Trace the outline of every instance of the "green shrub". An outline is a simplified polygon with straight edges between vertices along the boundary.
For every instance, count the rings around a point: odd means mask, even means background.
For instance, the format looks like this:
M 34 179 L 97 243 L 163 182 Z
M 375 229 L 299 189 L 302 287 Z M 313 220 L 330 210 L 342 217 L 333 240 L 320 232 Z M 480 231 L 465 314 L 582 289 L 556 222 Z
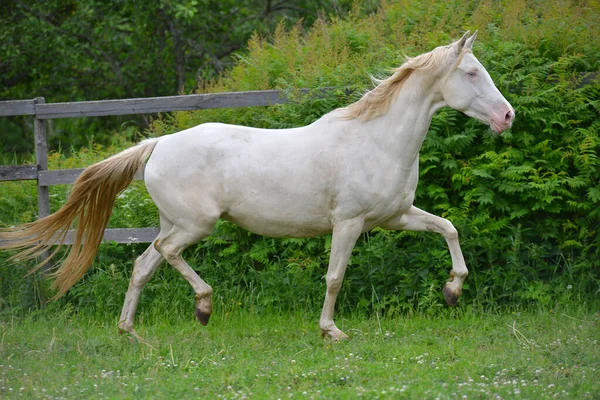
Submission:
M 449 109 L 442 109 L 435 117 L 420 154 L 421 170 L 415 205 L 451 220 L 460 232 L 462 248 L 471 273 L 465 285 L 462 303 L 486 306 L 551 307 L 558 301 L 594 302 L 600 289 L 600 160 L 600 85 L 597 78 L 600 62 L 600 6 L 595 2 L 527 2 L 520 0 L 502 2 L 422 1 L 385 2 L 378 12 L 365 15 L 358 10 L 344 20 L 319 21 L 311 28 L 277 29 L 271 38 L 254 37 L 231 71 L 207 89 L 211 92 L 281 88 L 298 99 L 296 103 L 263 107 L 178 113 L 155 120 L 148 134 L 156 136 L 171 133 L 203 122 L 217 121 L 261 127 L 281 128 L 308 124 L 329 111 L 355 101 L 370 84 L 368 74 L 380 75 L 401 62 L 400 54 L 414 55 L 459 37 L 465 29 L 480 30 L 474 51 L 516 110 L 517 118 L 510 132 L 494 137 L 485 126 Z M 186 251 L 185 258 L 215 289 L 216 308 L 223 312 L 241 306 L 261 312 L 294 309 L 318 310 L 322 301 L 330 238 L 296 239 L 271 239 L 254 235 L 221 221 L 212 236 Z M 393 313 L 437 311 L 443 302 L 440 292 L 452 264 L 443 238 L 434 234 L 376 230 L 362 236 L 353 253 L 338 303 L 340 309 Z M 103 245 L 94 270 L 61 301 L 83 310 L 101 315 L 119 312 L 133 262 L 144 246 L 110 245 Z M 186 282 L 169 268 L 161 269 L 144 290 L 141 310 L 157 309 L 165 313 L 192 313 L 192 293 Z M 111 225 L 127 227 L 157 226 L 157 212 L 139 182 L 119 196 Z M 3 223 L 10 224 L 35 219 L 34 187 L 27 183 L 1 184 L 0 215 Z M 40 303 L 34 296 L 16 296 L 33 290 L 33 280 L 19 287 L 15 270 L 4 267 L 0 273 L 0 311 L 25 309 Z M 87 165 L 129 145 L 120 142 L 110 149 L 95 148 L 73 151 L 69 158 L 55 154 L 50 160 L 53 168 Z M 297 95 L 294 88 L 337 87 L 336 91 L 318 97 Z M 63 201 L 67 188 L 53 188 L 53 209 Z M 5 253 L 0 260 L 5 265 Z

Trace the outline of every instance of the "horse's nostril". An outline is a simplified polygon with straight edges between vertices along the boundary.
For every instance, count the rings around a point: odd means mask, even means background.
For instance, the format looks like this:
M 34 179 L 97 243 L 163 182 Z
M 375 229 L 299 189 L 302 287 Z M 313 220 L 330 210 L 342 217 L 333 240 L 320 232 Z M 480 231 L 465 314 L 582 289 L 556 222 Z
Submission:
M 505 121 L 508 125 L 509 124 L 513 121 L 514 117 L 514 112 L 511 110 L 510 110 L 506 113 L 505 117 Z

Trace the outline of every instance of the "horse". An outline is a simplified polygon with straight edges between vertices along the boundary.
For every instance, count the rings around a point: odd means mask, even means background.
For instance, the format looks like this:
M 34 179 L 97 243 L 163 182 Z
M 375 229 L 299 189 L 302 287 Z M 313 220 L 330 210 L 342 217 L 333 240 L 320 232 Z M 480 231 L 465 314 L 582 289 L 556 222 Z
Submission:
M 348 106 L 331 111 L 308 126 L 286 129 L 264 129 L 217 123 L 206 123 L 169 135 L 148 139 L 85 169 L 76 181 L 66 202 L 58 211 L 37 221 L 1 230 L 3 249 L 20 249 L 13 259 L 36 258 L 63 241 L 73 222 L 77 221 L 74 243 L 54 274 L 53 287 L 60 298 L 88 270 L 98 250 L 117 195 L 131 183 L 137 171 L 145 167 L 144 179 L 147 190 L 159 210 L 160 232 L 147 249 L 136 259 L 118 325 L 119 331 L 142 340 L 134 328 L 134 318 L 142 290 L 160 264 L 165 260 L 187 280 L 195 292 L 194 314 L 206 326 L 212 312 L 212 288 L 182 258 L 183 250 L 208 236 L 219 219 L 224 219 L 252 232 L 266 236 L 303 238 L 332 234 L 331 250 L 326 277 L 326 292 L 319 325 L 322 336 L 337 340 L 349 338 L 334 323 L 334 308 L 352 250 L 360 234 L 377 227 L 389 230 L 430 231 L 439 233 L 446 239 L 452 262 L 450 277 L 443 287 L 444 300 L 451 306 L 456 305 L 468 272 L 459 243 L 457 230 L 450 221 L 413 206 L 418 179 L 419 152 L 435 112 L 446 105 L 487 124 L 498 134 L 511 127 L 515 114 L 514 109 L 496 87 L 487 71 L 472 53 L 476 32 L 471 36 L 468 30 L 460 40 L 407 60 L 384 79 L 375 81 L 376 87 Z

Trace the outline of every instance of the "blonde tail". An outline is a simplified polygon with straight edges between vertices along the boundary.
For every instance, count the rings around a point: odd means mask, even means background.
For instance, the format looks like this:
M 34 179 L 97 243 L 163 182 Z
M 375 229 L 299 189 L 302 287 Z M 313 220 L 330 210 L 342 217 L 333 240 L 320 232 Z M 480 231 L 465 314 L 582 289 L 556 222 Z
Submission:
M 71 193 L 65 204 L 55 213 L 31 223 L 0 230 L 0 249 L 24 249 L 10 259 L 29 259 L 34 258 L 49 250 L 54 245 L 59 245 L 53 253 L 30 271 L 34 272 L 47 262 L 58 250 L 63 243 L 72 224 L 76 219 L 75 239 L 66 257 L 53 274 L 54 280 L 52 287 L 57 290 L 56 298 L 62 296 L 81 278 L 90 267 L 102 240 L 104 231 L 109 221 L 116 196 L 131 183 L 137 171 L 141 169 L 157 143 L 158 139 L 150 139 L 85 169 L 75 182 Z

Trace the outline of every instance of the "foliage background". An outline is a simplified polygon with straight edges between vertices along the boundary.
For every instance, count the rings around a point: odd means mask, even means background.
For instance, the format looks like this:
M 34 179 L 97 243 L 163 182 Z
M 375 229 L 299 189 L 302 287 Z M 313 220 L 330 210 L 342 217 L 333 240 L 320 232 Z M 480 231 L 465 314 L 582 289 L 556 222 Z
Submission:
M 42 96 L 49 102 L 80 101 L 174 95 L 193 92 L 221 74 L 232 65 L 232 55 L 244 47 L 253 32 L 266 36 L 280 23 L 291 26 L 301 18 L 310 26 L 321 14 L 345 15 L 352 4 L 350 0 L 187 0 L 183 1 L 165 0 L 149 2 L 137 0 L 120 1 L 114 0 L 5 0 L 0 7 L 0 100 L 25 99 Z M 96 142 L 109 143 L 115 131 L 120 136 L 131 135 L 132 131 L 147 129 L 148 117 L 128 116 L 122 117 L 62 119 L 49 124 L 49 146 L 56 150 L 62 145 L 80 147 L 93 138 Z M 32 152 L 31 119 L 20 117 L 0 119 L 3 135 L 0 150 L 20 153 Z
M 279 25 L 270 36 L 253 35 L 246 50 L 235 54 L 235 64 L 225 74 L 203 84 L 203 92 L 284 89 L 299 100 L 294 104 L 269 107 L 179 113 L 157 117 L 142 134 L 156 136 L 171 133 L 203 122 L 216 121 L 272 128 L 305 125 L 331 110 L 355 100 L 370 84 L 368 74 L 384 75 L 387 68 L 399 65 L 403 54 L 415 55 L 455 40 L 467 29 L 479 31 L 474 51 L 517 112 L 517 118 L 510 132 L 494 137 L 485 126 L 447 108 L 436 114 L 420 155 L 421 170 L 415 205 L 451 220 L 460 232 L 462 248 L 471 272 L 464 289 L 460 307 L 551 307 L 566 300 L 596 308 L 600 285 L 600 211 L 599 115 L 600 111 L 599 56 L 600 3 L 596 1 L 452 1 L 443 2 L 407 0 L 382 3 L 378 9 L 354 7 L 346 16 L 319 17 L 313 24 Z M 185 258 L 214 288 L 218 309 L 246 308 L 257 312 L 299 310 L 317 313 L 322 301 L 330 238 L 296 239 L 273 239 L 256 236 L 226 223 L 219 223 L 213 236 L 186 251 Z M 355 249 L 337 305 L 342 312 L 359 311 L 393 314 L 418 312 L 433 313 L 443 308 L 441 289 L 451 265 L 445 241 L 435 234 L 375 230 L 362 236 Z M 145 245 L 103 245 L 93 270 L 60 301 L 50 305 L 64 310 L 114 316 L 118 314 L 134 260 Z M 0 313 L 20 313 L 44 304 L 48 294 L 44 278 L 21 279 L 27 265 L 9 266 L 4 252 L 0 256 Z M 191 316 L 193 294 L 187 283 L 170 268 L 163 268 L 145 288 L 140 308 L 141 312 Z M 156 209 L 139 182 L 120 194 L 111 223 L 113 227 L 158 226 Z M 35 219 L 35 188 L 29 183 L 3 183 L 0 187 L 0 220 L 8 225 Z M 132 144 L 140 135 L 113 136 L 113 144 L 91 144 L 54 153 L 50 160 L 51 168 L 69 168 L 89 165 Z M 295 88 L 317 89 L 328 86 L 341 88 L 333 94 L 318 98 L 296 95 Z M 68 187 L 52 187 L 53 210 L 59 207 L 68 191 Z

